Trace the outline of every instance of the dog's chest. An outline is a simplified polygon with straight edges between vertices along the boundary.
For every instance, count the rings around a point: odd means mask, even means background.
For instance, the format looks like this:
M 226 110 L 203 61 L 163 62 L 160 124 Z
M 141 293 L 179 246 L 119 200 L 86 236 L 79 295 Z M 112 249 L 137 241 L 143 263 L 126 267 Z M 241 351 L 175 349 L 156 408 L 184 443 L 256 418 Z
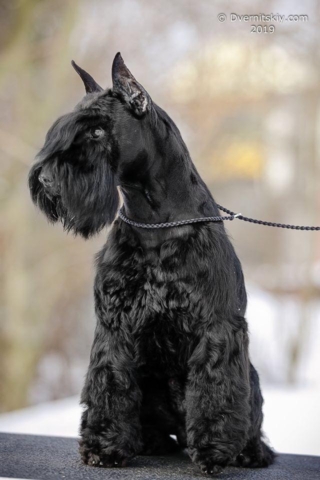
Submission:
M 170 367 L 180 370 L 188 357 L 188 352 L 193 323 L 196 314 L 195 299 L 191 279 L 183 274 L 179 269 L 169 269 L 163 266 L 157 259 L 137 263 L 133 261 L 124 263 L 120 269 L 108 264 L 100 271 L 99 280 L 97 286 L 103 293 L 103 303 L 101 307 L 109 328 L 114 329 L 119 329 L 129 335 L 141 357 L 142 363 L 146 361 L 151 368 L 165 370 Z
M 190 324 L 192 321 L 192 300 L 190 296 L 190 286 L 184 279 L 179 277 L 178 272 L 173 275 L 169 273 L 159 265 L 145 265 L 142 271 L 137 274 L 135 285 L 132 287 L 131 302 L 131 319 L 133 331 L 137 337 L 142 338 L 153 348 L 166 348 L 166 350 L 172 350 L 174 342 L 182 342 L 190 328 Z
M 164 364 L 173 365 L 178 359 L 182 360 L 184 356 L 186 348 L 188 335 L 192 321 L 192 304 L 189 293 L 187 284 L 182 280 L 169 278 L 166 272 L 151 267 L 146 269 L 145 276 L 142 289 L 137 292 L 137 309 L 135 319 L 135 328 L 136 336 L 143 346 L 143 350 L 148 358 L 148 362 L 153 361 L 155 366 Z

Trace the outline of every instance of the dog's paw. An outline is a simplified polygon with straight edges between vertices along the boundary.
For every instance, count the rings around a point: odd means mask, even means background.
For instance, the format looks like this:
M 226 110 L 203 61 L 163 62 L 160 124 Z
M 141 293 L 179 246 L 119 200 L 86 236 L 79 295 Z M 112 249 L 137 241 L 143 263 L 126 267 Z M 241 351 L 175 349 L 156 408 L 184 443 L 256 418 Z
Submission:
M 135 451 L 131 448 L 118 448 L 107 443 L 102 440 L 87 443 L 82 440 L 80 442 L 80 446 L 79 450 L 83 463 L 84 463 L 90 466 L 102 468 L 123 467 L 127 465 L 128 461 L 135 456 Z
M 247 468 L 266 468 L 274 462 L 276 455 L 274 451 L 266 444 L 262 440 L 252 440 L 248 443 L 246 447 L 237 457 L 233 465 Z
M 83 462 L 89 466 L 104 468 L 110 468 L 125 467 L 131 457 L 127 457 L 119 452 L 115 451 L 110 454 L 104 454 L 103 452 L 97 453 L 91 452 L 87 452 L 87 454 L 82 456 Z
M 223 471 L 223 467 L 214 463 L 210 461 L 208 461 L 200 465 L 202 473 L 210 475 L 215 475 L 219 474 Z
M 221 459 L 217 458 L 218 456 L 212 447 L 198 449 L 189 447 L 188 451 L 190 456 L 192 460 L 201 470 L 203 474 L 210 475 L 216 475 L 222 472 L 225 465 L 225 462 Z

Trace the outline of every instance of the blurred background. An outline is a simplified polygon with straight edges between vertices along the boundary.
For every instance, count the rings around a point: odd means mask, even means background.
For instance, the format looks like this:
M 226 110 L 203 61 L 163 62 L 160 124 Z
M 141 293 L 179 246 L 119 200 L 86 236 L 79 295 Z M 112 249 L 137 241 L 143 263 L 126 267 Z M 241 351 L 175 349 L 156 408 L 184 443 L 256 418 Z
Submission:
M 71 58 L 92 74 L 100 85 L 111 87 L 111 64 L 116 52 L 120 51 L 131 71 L 179 126 L 195 163 L 218 203 L 245 215 L 277 222 L 320 226 L 320 82 L 320 5 L 316 0 L 296 1 L 252 1 L 184 0 L 153 2 L 146 0 L 10 0 L 0 0 L 0 197 L 1 213 L 0 234 L 1 269 L 0 380 L 0 430 L 6 431 L 60 435 L 77 435 L 80 411 L 78 400 L 88 362 L 94 327 L 92 286 L 94 274 L 93 256 L 106 240 L 106 231 L 88 242 L 64 233 L 59 226 L 51 227 L 31 202 L 27 186 L 27 175 L 46 132 L 58 115 L 69 112 L 84 95 L 82 82 L 70 65 Z M 243 265 L 249 296 L 248 318 L 251 335 L 251 357 L 261 376 L 265 400 L 265 432 L 273 446 L 281 452 L 320 454 L 320 234 L 269 228 L 236 221 L 226 225 Z M 232 20 L 231 13 L 241 15 L 268 14 L 297 15 L 290 21 Z M 225 21 L 218 21 L 218 13 L 226 14 Z

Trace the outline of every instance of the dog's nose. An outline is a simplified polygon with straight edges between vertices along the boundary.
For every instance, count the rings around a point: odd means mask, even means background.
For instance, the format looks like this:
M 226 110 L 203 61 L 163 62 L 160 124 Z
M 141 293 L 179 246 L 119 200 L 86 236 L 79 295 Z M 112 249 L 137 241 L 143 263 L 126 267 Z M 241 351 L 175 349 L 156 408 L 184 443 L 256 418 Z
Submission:
M 43 185 L 44 186 L 50 186 L 48 185 L 52 184 L 52 179 L 53 178 L 49 177 L 43 173 L 41 173 L 38 178 L 39 178 L 39 180 Z

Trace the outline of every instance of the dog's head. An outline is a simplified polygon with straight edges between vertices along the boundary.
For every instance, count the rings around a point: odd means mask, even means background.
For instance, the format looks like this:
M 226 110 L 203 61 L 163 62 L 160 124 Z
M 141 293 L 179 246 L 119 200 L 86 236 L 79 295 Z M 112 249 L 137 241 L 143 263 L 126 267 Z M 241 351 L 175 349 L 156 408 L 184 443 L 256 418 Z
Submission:
M 59 118 L 48 131 L 45 142 L 29 175 L 29 186 L 33 201 L 46 215 L 51 222 L 61 221 L 65 229 L 87 238 L 113 222 L 119 205 L 118 184 L 125 189 L 127 185 L 146 190 L 147 177 L 150 173 L 150 161 L 153 165 L 159 151 L 167 148 L 174 152 L 174 147 L 170 143 L 170 131 L 172 139 L 176 138 L 178 130 L 165 113 L 153 103 L 149 95 L 133 76 L 124 63 L 119 52 L 113 62 L 112 71 L 113 89 L 102 89 L 89 74 L 72 62 L 73 66 L 83 81 L 86 91 L 86 95 L 73 111 Z

